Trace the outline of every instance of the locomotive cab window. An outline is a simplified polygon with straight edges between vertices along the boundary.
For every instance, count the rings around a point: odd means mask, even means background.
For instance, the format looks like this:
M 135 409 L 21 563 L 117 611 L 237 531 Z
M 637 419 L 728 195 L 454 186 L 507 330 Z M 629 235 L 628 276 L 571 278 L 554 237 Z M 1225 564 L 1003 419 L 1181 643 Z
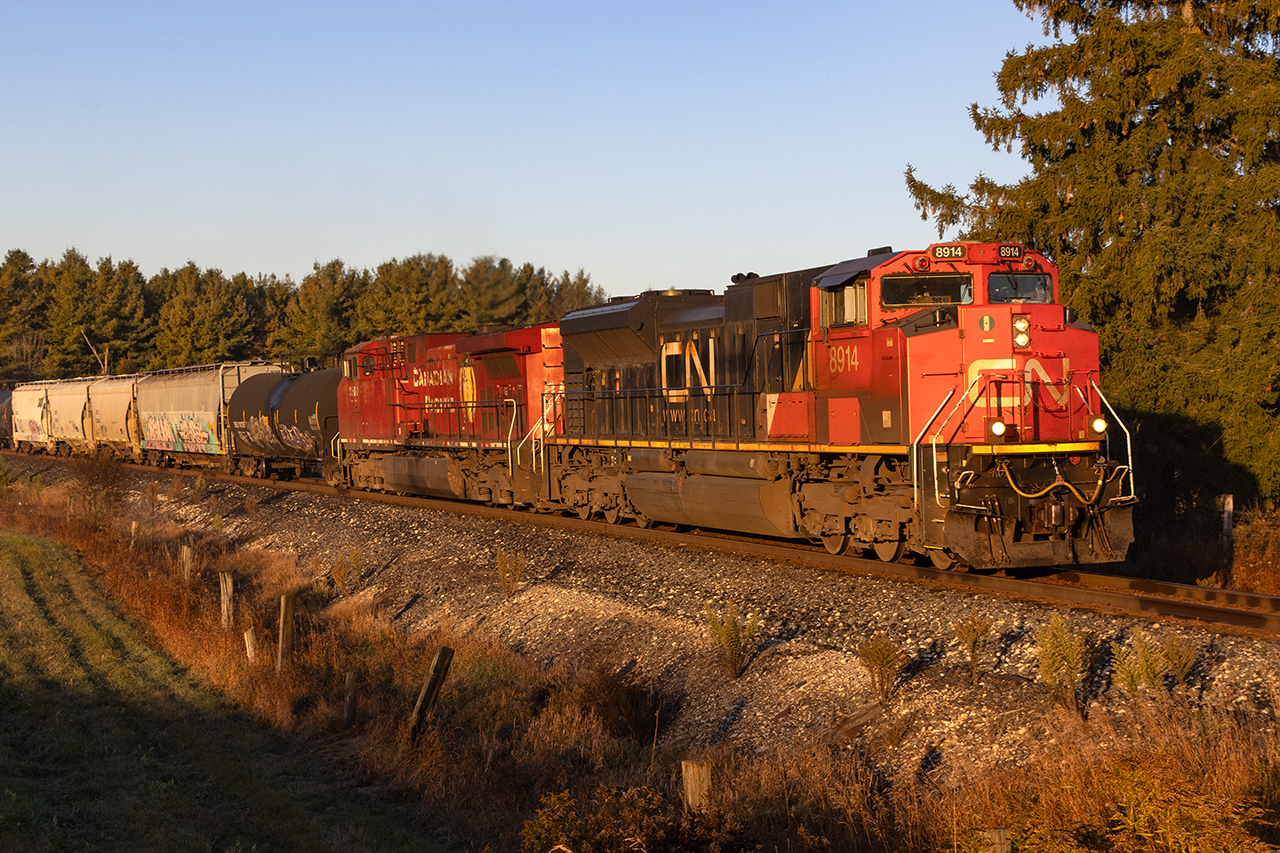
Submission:
M 990 304 L 1015 303 L 1051 303 L 1053 299 L 1052 283 L 1048 275 L 1041 273 L 993 273 L 989 276 L 988 287 L 988 299 Z
M 852 282 L 840 286 L 821 289 L 819 296 L 819 301 L 821 325 L 825 327 L 853 325 L 867 325 L 867 277 L 863 276 Z
M 969 304 L 973 303 L 973 284 L 971 274 L 909 274 L 884 276 L 881 283 L 881 302 L 886 307 Z

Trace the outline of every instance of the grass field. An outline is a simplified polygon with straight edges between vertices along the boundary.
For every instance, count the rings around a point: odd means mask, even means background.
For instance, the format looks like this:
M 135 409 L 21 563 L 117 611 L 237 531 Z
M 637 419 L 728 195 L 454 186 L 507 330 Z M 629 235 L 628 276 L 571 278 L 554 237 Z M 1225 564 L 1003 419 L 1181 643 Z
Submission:
M 334 764 L 313 753 L 316 748 L 266 729 L 200 686 L 190 674 L 148 646 L 139 631 L 103 598 L 83 566 L 63 548 L 31 537 L 0 534 L 0 851 L 382 851 L 438 849 L 413 828 L 410 812 L 376 799 L 350 781 L 335 777 Z

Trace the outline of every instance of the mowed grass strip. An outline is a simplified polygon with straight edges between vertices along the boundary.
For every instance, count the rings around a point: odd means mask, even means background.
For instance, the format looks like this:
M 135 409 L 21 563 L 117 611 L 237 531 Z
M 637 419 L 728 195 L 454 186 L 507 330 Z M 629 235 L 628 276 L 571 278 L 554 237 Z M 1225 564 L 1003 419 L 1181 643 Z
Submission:
M 299 743 L 265 729 L 200 687 L 183 669 L 147 645 L 143 634 L 101 596 L 82 564 L 64 548 L 27 536 L 0 534 L 0 851 L 386 851 L 435 849 L 413 825 L 407 810 L 375 799 L 369 791 L 334 777 L 333 769 Z

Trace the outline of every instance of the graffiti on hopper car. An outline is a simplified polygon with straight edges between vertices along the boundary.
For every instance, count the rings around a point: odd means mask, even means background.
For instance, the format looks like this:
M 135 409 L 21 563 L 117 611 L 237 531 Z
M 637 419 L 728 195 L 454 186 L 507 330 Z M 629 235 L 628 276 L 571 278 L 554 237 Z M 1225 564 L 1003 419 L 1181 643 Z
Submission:
M 211 424 L 205 423 L 198 415 L 192 414 L 171 415 L 151 414 L 146 417 L 143 424 L 145 448 L 181 452 L 212 453 L 220 452 L 216 432 Z

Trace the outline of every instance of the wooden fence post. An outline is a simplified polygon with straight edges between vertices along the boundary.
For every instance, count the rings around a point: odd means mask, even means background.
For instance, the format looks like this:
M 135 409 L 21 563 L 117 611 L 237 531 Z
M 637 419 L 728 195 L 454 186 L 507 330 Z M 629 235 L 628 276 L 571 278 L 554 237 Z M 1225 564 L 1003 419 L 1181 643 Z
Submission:
M 194 549 L 188 545 L 183 545 L 181 549 L 181 558 L 183 566 L 183 572 L 184 582 L 189 584 L 191 580 L 192 568 L 194 563 L 195 555 Z
M 357 706 L 357 676 L 355 670 L 346 672 L 346 691 L 344 707 L 343 726 L 351 726 L 355 719 Z
M 698 812 L 703 811 L 709 803 L 711 786 L 711 762 L 706 760 L 682 761 L 683 790 L 686 807 L 689 811 Z
M 230 631 L 234 620 L 234 575 L 230 572 L 220 572 L 219 576 L 220 580 L 222 627 L 224 631 Z
M 132 551 L 134 550 L 139 525 L 137 521 L 131 521 L 131 532 L 129 550 Z
M 1226 494 L 1218 496 L 1217 502 L 1222 524 L 1221 539 L 1223 558 L 1226 569 L 1230 570 L 1233 559 L 1234 495 Z
M 454 652 L 451 648 L 442 646 L 437 649 L 433 658 L 429 673 L 423 685 L 412 713 L 412 720 L 409 735 L 411 741 L 416 738 L 423 718 L 431 710 L 435 703 L 444 680 L 447 675 Z
M 279 633 L 277 661 L 277 673 L 282 672 L 292 655 L 294 635 L 294 592 L 281 595 L 281 603 Z
M 244 637 L 248 662 L 253 663 L 256 659 L 256 633 L 254 627 L 249 627 L 244 633 Z
M 988 848 L 989 853 L 1011 853 L 1010 831 L 1006 828 L 997 828 L 980 832 L 983 838 L 988 844 Z

